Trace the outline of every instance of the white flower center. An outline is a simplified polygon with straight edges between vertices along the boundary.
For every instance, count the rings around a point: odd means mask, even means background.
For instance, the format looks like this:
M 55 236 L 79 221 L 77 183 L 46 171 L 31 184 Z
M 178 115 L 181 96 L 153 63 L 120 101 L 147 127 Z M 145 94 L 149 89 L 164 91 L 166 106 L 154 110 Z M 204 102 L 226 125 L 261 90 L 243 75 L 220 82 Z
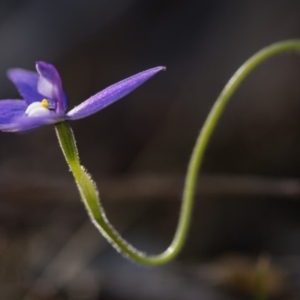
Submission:
M 45 106 L 44 100 L 41 102 L 34 102 L 30 104 L 27 108 L 25 112 L 25 114 L 29 117 L 43 116 L 48 115 L 51 113 L 49 109 L 46 107 Z

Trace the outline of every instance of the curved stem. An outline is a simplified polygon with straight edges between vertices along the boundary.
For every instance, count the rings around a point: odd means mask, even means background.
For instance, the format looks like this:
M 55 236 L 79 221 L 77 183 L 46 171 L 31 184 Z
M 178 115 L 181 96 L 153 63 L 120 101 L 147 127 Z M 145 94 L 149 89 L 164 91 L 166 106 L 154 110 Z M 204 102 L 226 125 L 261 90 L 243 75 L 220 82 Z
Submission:
M 73 135 L 68 123 L 64 122 L 57 124 L 56 129 L 59 141 L 67 162 L 73 174 L 83 201 L 94 224 L 114 247 L 119 251 L 131 259 L 142 264 L 154 266 L 164 264 L 170 261 L 179 253 L 182 248 L 186 238 L 190 223 L 197 177 L 204 153 L 212 133 L 226 105 L 231 97 L 243 81 L 255 68 L 268 59 L 281 53 L 300 50 L 300 40 L 289 40 L 274 44 L 261 50 L 244 63 L 236 72 L 229 81 L 216 101 L 203 126 L 197 139 L 189 164 L 186 178 L 179 221 L 175 235 L 171 244 L 163 253 L 156 255 L 148 255 L 139 251 L 131 246 L 124 240 L 120 236 L 113 228 L 107 219 L 102 207 L 100 204 L 97 190 L 91 178 L 80 164 L 78 154 Z

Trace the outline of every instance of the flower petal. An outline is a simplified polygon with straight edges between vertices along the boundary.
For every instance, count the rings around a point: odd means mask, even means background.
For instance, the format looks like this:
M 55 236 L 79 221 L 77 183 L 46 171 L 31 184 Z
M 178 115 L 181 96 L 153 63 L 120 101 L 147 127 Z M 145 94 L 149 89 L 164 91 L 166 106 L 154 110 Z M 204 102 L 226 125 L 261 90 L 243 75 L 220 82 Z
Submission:
M 54 66 L 50 64 L 41 61 L 36 63 L 36 68 L 40 76 L 38 82 L 37 88 L 38 92 L 46 97 L 54 100 L 56 104 L 56 112 L 61 113 L 65 112 L 67 108 L 67 99 L 63 91 L 60 76 L 58 72 Z
M 21 131 L 25 131 L 33 129 L 41 126 L 53 124 L 64 120 L 66 118 L 62 115 L 61 115 L 54 113 L 50 115 L 39 116 L 35 117 L 29 117 L 24 115 L 20 117 L 13 119 L 10 123 L 6 124 L 0 125 L 0 130 L 5 131 L 14 131 L 12 132 Z
M 15 68 L 17 69 L 12 69 L 8 70 L 7 74 L 10 80 L 15 84 L 21 95 L 29 106 L 32 102 L 42 101 L 43 97 L 42 95 L 38 93 L 37 88 L 39 75 L 35 72 L 30 71 L 22 69 L 19 69 Z
M 67 114 L 68 117 L 73 120 L 83 118 L 93 114 L 104 108 L 125 96 L 160 71 L 165 69 L 165 67 L 157 67 L 155 68 L 149 69 L 127 78 L 99 92 L 71 110 Z
M 21 100 L 1 100 L 0 103 L 0 126 L 2 125 L 9 124 L 12 120 L 21 116 L 24 115 L 27 105 L 25 101 Z

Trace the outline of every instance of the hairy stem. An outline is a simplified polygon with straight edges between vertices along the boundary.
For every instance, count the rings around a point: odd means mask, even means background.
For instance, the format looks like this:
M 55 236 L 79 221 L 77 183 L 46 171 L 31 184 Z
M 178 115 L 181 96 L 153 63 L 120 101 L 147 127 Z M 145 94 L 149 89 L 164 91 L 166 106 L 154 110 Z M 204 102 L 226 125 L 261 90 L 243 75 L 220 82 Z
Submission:
M 296 51 L 300 51 L 300 40 L 289 40 L 274 44 L 261 50 L 245 62 L 235 73 L 224 88 L 211 110 L 201 130 L 192 153 L 187 172 L 179 220 L 174 238 L 169 247 L 163 253 L 156 255 L 148 255 L 139 251 L 127 243 L 114 229 L 107 219 L 104 211 L 100 203 L 97 189 L 91 178 L 85 170 L 80 164 L 79 158 L 73 134 L 67 122 L 63 122 L 56 125 L 57 134 L 63 153 L 76 181 L 81 197 L 90 216 L 92 221 L 99 230 L 116 249 L 134 261 L 147 265 L 153 266 L 164 264 L 175 258 L 183 247 L 190 224 L 197 177 L 204 153 L 210 138 L 225 107 L 231 97 L 244 80 L 255 68 L 268 59 L 282 53 Z

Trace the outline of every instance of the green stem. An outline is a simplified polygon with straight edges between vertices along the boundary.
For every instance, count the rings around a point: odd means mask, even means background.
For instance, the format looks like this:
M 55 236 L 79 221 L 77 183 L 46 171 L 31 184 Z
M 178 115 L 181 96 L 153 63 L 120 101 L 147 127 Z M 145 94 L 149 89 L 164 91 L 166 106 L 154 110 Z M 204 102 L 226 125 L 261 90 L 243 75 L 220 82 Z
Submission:
M 268 256 L 264 255 L 259 258 L 256 269 L 254 297 L 255 300 L 267 300 L 268 296 L 268 279 L 270 271 L 270 259 Z
M 232 77 L 227 84 L 216 101 L 207 118 L 197 139 L 189 164 L 186 177 L 181 209 L 180 216 L 176 232 L 172 242 L 168 248 L 162 253 L 157 255 L 148 255 L 139 251 L 130 245 L 124 240 L 120 236 L 113 228 L 107 219 L 99 200 L 97 189 L 91 178 L 80 164 L 74 137 L 68 123 L 64 122 L 57 124 L 56 129 L 59 141 L 67 162 L 73 174 L 83 201 L 94 224 L 108 240 L 119 251 L 135 261 L 143 264 L 152 266 L 164 264 L 168 262 L 178 255 L 184 244 L 190 224 L 194 196 L 197 177 L 204 153 L 212 133 L 226 105 L 231 97 L 243 81 L 255 68 L 268 59 L 281 53 L 300 50 L 300 40 L 290 40 L 277 43 L 263 49 L 254 55 L 241 66 Z

